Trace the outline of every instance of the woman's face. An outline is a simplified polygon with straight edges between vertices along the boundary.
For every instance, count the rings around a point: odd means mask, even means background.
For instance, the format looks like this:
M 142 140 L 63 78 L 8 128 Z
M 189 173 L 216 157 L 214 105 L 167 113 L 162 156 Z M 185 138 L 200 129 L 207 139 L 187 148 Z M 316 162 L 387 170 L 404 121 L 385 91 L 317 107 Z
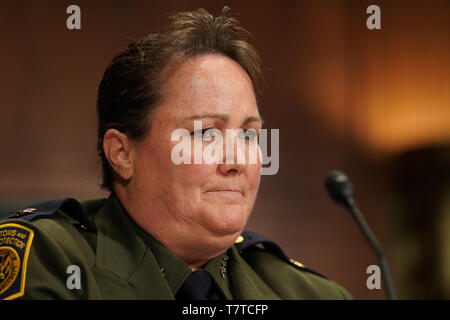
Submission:
M 248 153 L 245 164 L 237 164 L 236 156 L 240 150 L 235 149 L 234 156 L 226 153 L 226 129 L 254 129 L 257 133 L 262 125 L 251 81 L 247 74 L 238 63 L 224 56 L 213 54 L 207 54 L 189 59 L 181 64 L 170 76 L 164 84 L 162 91 L 165 101 L 152 114 L 150 132 L 144 140 L 135 143 L 135 161 L 134 172 L 130 184 L 136 195 L 133 200 L 138 208 L 132 216 L 139 225 L 169 248 L 173 242 L 182 241 L 189 247 L 199 249 L 199 242 L 205 245 L 223 246 L 222 241 L 231 242 L 238 236 L 244 227 L 254 204 L 260 179 L 261 161 L 259 155 L 256 163 L 248 164 Z M 187 129 L 190 133 L 194 131 L 194 120 L 202 120 L 202 129 L 215 128 L 221 131 L 224 137 L 223 164 L 193 164 L 193 153 L 190 164 L 174 164 L 171 158 L 172 150 L 180 142 L 171 140 L 172 132 L 177 129 Z M 195 139 L 201 143 L 204 149 L 210 142 L 202 142 L 198 134 L 187 135 L 193 144 Z M 240 146 L 258 143 L 254 140 L 245 140 Z M 243 136 L 234 136 L 235 142 Z

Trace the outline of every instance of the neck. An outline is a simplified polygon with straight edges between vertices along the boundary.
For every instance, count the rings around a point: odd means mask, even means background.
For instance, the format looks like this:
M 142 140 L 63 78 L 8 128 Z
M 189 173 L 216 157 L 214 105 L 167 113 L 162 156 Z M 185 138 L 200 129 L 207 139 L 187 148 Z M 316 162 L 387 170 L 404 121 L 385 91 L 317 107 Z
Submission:
M 200 264 L 188 264 L 188 267 L 193 271 L 201 270 L 206 263 L 205 261 L 204 263 Z

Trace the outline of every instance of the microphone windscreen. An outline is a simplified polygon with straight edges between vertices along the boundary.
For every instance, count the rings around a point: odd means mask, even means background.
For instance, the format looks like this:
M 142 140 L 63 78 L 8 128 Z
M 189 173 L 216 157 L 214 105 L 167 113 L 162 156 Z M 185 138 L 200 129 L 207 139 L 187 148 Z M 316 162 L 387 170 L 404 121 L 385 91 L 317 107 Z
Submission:
M 325 180 L 325 185 L 331 198 L 338 204 L 345 207 L 349 208 L 349 200 L 354 198 L 354 189 L 352 184 L 346 175 L 342 172 L 338 170 L 332 170 L 327 176 Z

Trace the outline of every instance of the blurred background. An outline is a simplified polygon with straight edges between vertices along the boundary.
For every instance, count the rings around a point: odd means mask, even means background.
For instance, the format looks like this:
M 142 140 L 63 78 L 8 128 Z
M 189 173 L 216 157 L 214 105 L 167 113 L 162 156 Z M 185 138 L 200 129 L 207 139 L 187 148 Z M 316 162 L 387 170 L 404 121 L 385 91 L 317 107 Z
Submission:
M 96 155 L 96 90 L 106 66 L 128 43 L 158 29 L 168 14 L 201 7 L 217 15 L 224 5 L 229 5 L 238 19 L 255 37 L 255 44 L 263 57 L 266 86 L 261 111 L 266 121 L 265 128 L 280 128 L 280 170 L 276 176 L 263 176 L 259 196 L 247 227 L 279 243 L 288 255 L 343 285 L 357 299 L 384 299 L 383 290 L 368 290 L 366 268 L 378 261 L 350 216 L 329 199 L 323 184 L 324 177 L 331 169 L 341 169 L 353 180 L 360 208 L 383 246 L 390 265 L 398 297 L 404 299 L 450 298 L 450 0 L 424 0 L 369 1 L 361 0 L 277 1 L 117 1 L 24 1 L 2 0 L 0 4 L 0 149 L 0 215 L 38 200 L 69 196 L 81 199 L 108 196 L 100 188 L 100 162 Z M 81 7 L 81 30 L 68 30 L 66 9 L 71 3 Z M 381 30 L 368 30 L 366 8 L 374 3 L 381 8 Z

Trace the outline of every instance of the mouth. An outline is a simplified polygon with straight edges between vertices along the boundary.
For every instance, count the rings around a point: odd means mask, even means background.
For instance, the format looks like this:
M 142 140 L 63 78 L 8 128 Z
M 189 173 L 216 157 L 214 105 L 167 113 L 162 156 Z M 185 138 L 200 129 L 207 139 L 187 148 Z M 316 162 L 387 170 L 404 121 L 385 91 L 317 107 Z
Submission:
M 241 193 L 242 195 L 242 192 L 240 190 L 236 189 L 214 189 L 212 190 L 208 190 L 207 193 L 216 192 L 226 192 L 237 193 Z
M 215 188 L 213 189 L 208 190 L 204 193 L 208 194 L 220 196 L 229 197 L 244 196 L 244 194 L 242 190 L 241 189 L 233 188 Z

